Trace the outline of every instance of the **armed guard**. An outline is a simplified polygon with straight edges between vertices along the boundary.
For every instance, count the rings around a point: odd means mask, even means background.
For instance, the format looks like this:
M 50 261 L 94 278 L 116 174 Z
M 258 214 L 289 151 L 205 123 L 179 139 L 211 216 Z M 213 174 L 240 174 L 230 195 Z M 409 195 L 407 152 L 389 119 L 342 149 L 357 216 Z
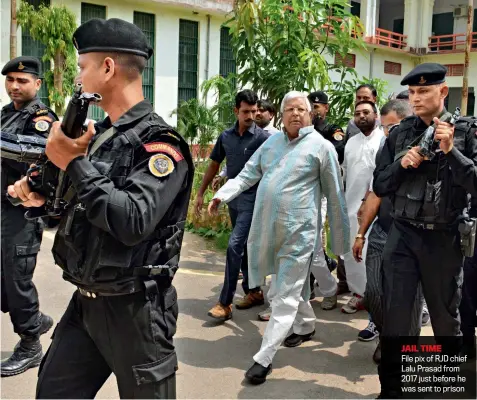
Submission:
M 1 377 L 19 374 L 32 367 L 38 366 L 43 355 L 39 337 L 52 327 L 54 320 L 39 311 L 39 302 L 37 290 L 32 280 L 42 239 L 43 224 L 41 220 L 30 221 L 24 218 L 26 209 L 22 207 L 14 207 L 6 198 L 7 187 L 26 174 L 29 165 L 1 157 L 2 186 L 1 201 L 2 222 L 1 231 L 1 308 L 2 312 L 9 313 L 15 333 L 19 334 L 21 339 L 10 358 L 1 364 Z M 2 71 L 2 75 L 6 75 L 5 88 L 12 102 L 1 109 L 1 127 L 2 135 L 21 135 L 46 138 L 53 123 L 58 119 L 54 112 L 39 100 L 37 94 L 41 86 L 39 59 L 32 57 L 19 57 L 7 62 Z
M 78 287 L 54 333 L 52 343 L 40 367 L 37 391 L 37 398 L 93 398 L 112 372 L 116 375 L 121 398 L 175 398 L 175 375 L 178 364 L 173 342 L 178 314 L 177 294 L 172 281 L 178 266 L 194 171 L 192 160 L 187 143 L 154 112 L 151 103 L 143 98 L 142 73 L 153 51 L 139 27 L 119 19 L 91 19 L 74 32 L 73 41 L 79 53 L 80 80 L 85 92 L 97 92 L 102 98 L 100 105 L 108 114 L 107 118 L 94 127 L 91 122 L 83 136 L 75 140 L 67 138 L 62 131 L 59 123 L 54 125 L 46 149 L 48 159 L 65 172 L 72 184 L 64 199 L 69 203 L 67 214 L 61 219 L 52 252 L 55 262 L 63 271 L 63 278 Z M 28 186 L 23 180 L 9 187 L 9 194 L 27 200 Z M 37 199 L 26 204 L 40 206 L 41 200 Z
M 329 106 L 328 97 L 326 93 L 322 91 L 317 91 L 309 94 L 308 98 L 313 108 L 313 120 L 312 122 L 315 128 L 324 138 L 328 140 L 334 145 L 338 155 L 338 159 L 340 164 L 344 161 L 345 135 L 341 127 L 331 123 L 325 118 L 329 110 Z
M 399 344 L 396 337 L 408 335 L 412 310 L 418 284 L 420 280 L 429 310 L 435 339 L 443 344 L 446 352 L 453 354 L 459 351 L 461 333 L 458 308 L 461 296 L 463 254 L 469 250 L 460 244 L 468 242 L 459 232 L 461 224 L 470 223 L 462 215 L 467 203 L 467 192 L 475 196 L 477 192 L 477 142 L 475 120 L 471 118 L 453 118 L 444 107 L 444 102 L 449 90 L 445 80 L 447 69 L 440 64 L 426 63 L 418 66 L 404 78 L 401 84 L 409 86 L 410 102 L 414 109 L 415 115 L 405 119 L 393 130 L 385 143 L 374 174 L 374 192 L 380 197 L 391 196 L 393 201 L 393 223 L 384 249 L 383 268 L 384 322 L 382 336 L 382 356 L 379 368 L 382 398 L 401 396 L 401 353 L 396 348 Z M 435 130 L 431 151 L 425 151 L 421 140 L 429 134 L 429 129 Z

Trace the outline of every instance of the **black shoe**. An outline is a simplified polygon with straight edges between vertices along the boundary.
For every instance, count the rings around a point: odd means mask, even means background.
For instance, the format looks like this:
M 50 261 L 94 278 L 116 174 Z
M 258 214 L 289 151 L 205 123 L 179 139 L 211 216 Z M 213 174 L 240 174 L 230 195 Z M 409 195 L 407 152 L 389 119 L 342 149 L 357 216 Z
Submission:
M 54 320 L 49 316 L 45 314 L 41 313 L 41 325 L 39 333 L 39 335 L 42 335 L 48 332 L 52 327 L 54 323 Z
M 1 376 L 4 377 L 12 376 L 20 374 L 31 368 L 39 366 L 43 356 L 42 347 L 38 338 L 37 337 L 23 338 L 22 339 L 19 346 L 15 350 L 11 357 L 5 361 L 1 363 Z
M 294 333 L 289 336 L 289 337 L 285 339 L 284 344 L 287 347 L 296 347 L 300 345 L 304 342 L 309 340 L 314 336 L 315 332 L 315 329 L 314 331 L 308 334 L 304 335 L 299 335 Z
M 255 362 L 251 368 L 245 373 L 245 378 L 251 383 L 256 385 L 264 383 L 266 381 L 266 377 L 272 372 L 272 364 L 271 364 L 267 367 L 263 367 L 263 366 L 256 362 Z

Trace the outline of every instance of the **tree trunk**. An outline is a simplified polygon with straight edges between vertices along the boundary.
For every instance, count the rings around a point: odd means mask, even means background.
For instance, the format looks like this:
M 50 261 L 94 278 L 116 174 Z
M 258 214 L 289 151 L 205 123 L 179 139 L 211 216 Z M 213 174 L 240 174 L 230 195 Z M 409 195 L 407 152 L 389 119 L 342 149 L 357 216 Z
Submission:
M 55 90 L 59 96 L 58 96 L 60 100 L 57 101 L 55 105 L 55 110 L 58 115 L 62 115 L 64 110 L 65 98 L 63 91 L 63 71 L 65 67 L 65 56 L 58 51 L 55 55 L 54 60 L 54 71 L 53 69 L 54 77 L 54 86 Z
M 17 33 L 16 35 L 17 29 L 17 4 L 16 0 L 11 0 L 11 20 L 10 41 L 10 59 L 14 59 L 17 55 Z

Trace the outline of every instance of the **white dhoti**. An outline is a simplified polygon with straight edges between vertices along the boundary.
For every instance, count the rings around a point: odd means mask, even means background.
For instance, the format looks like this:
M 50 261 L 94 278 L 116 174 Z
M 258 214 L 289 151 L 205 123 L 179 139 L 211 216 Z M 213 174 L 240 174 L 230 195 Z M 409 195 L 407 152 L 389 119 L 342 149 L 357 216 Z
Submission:
M 312 307 L 309 301 L 304 301 L 305 282 L 308 282 L 309 264 L 305 266 L 299 265 L 287 272 L 286 276 L 282 278 L 279 286 L 276 282 L 276 275 L 272 275 L 268 297 L 271 302 L 272 312 L 263 337 L 261 347 L 258 353 L 253 357 L 254 361 L 265 367 L 271 364 L 274 356 L 281 345 L 288 335 L 291 329 L 295 334 L 304 335 L 314 331 L 316 318 Z
M 365 291 L 367 277 L 366 274 L 365 262 L 367 253 L 368 237 L 370 230 L 368 232 L 365 236 L 366 239 L 362 251 L 362 262 L 357 262 L 354 258 L 352 252 L 348 252 L 343 256 L 346 273 L 346 281 L 351 292 L 363 296 Z M 359 229 L 357 215 L 349 215 L 350 221 L 350 237 L 354 238 L 357 234 Z
M 337 291 L 337 284 L 335 279 L 331 273 L 326 262 L 322 241 L 323 228 L 319 233 L 319 237 L 317 241 L 317 245 L 314 252 L 314 256 L 311 267 L 311 272 L 314 276 L 316 281 L 317 281 L 319 290 L 322 296 L 327 297 L 335 295 Z M 326 221 L 327 205 L 327 199 L 323 197 L 321 203 L 321 209 L 322 221 Z

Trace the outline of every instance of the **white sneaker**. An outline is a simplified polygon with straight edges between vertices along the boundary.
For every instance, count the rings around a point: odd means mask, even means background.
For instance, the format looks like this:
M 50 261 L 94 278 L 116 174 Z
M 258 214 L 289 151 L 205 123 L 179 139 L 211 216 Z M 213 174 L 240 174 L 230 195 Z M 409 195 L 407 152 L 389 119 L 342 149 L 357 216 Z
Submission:
M 348 302 L 348 303 L 343 306 L 342 306 L 341 310 L 343 313 L 352 314 L 356 313 L 357 311 L 364 310 L 363 299 L 364 298 L 356 294 L 355 293 Z

